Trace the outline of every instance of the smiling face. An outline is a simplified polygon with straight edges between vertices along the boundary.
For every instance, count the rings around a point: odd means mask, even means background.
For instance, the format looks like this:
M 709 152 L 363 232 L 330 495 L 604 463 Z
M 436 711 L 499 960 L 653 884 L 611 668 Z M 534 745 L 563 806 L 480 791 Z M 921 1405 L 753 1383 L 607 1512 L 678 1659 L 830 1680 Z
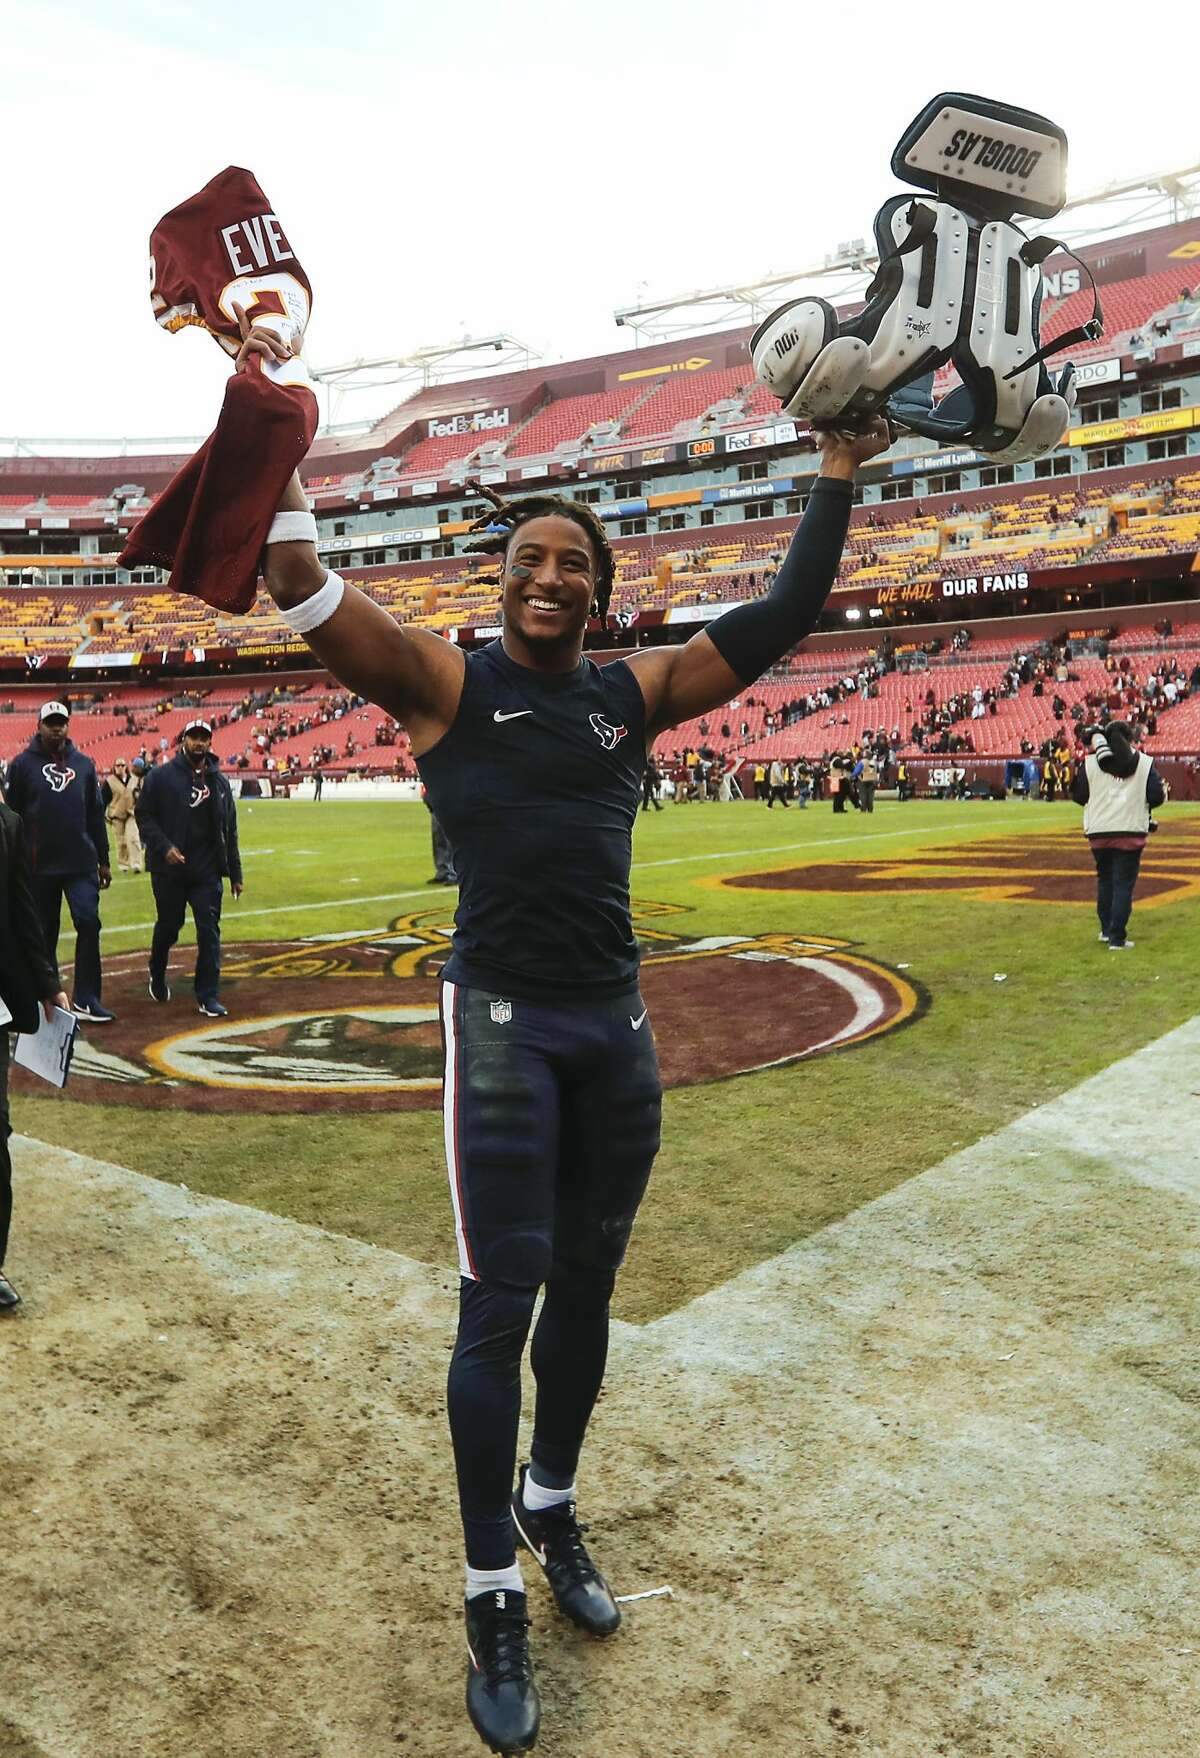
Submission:
M 555 513 L 526 521 L 512 536 L 505 555 L 503 610 L 506 649 L 519 663 L 551 669 L 571 669 L 578 663 L 587 619 L 595 596 L 596 560 L 589 533 L 572 519 Z

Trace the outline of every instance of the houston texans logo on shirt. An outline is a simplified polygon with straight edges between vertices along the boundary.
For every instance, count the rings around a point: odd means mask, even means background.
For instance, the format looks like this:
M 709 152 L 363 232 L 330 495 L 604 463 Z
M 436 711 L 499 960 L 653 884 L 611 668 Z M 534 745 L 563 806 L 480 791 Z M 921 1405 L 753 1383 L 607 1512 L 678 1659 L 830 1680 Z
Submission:
M 592 713 L 589 717 L 591 726 L 606 750 L 614 750 L 620 739 L 626 736 L 628 729 L 624 726 L 615 726 L 599 713 Z
M 59 765 L 51 762 L 43 765 L 42 774 L 56 794 L 62 794 L 75 778 L 76 774 L 73 768 L 65 765 Z
M 192 809 L 197 809 L 210 798 L 210 791 L 206 783 L 193 783 L 191 790 L 190 805 Z

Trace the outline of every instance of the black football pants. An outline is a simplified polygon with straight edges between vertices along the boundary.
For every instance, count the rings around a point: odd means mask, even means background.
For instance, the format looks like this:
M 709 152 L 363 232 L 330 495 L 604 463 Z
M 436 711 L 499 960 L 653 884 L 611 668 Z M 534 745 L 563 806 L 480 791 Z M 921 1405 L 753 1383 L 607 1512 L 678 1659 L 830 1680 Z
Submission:
M 461 1276 L 458 1332 L 449 1372 L 448 1404 L 468 1562 L 478 1568 L 504 1568 L 515 1556 L 509 1502 L 514 1478 L 520 1409 L 520 1364 L 540 1287 L 546 1295 L 533 1336 L 531 1362 L 537 1388 L 531 1458 L 550 1479 L 570 1484 L 606 1365 L 610 1297 L 660 1141 L 661 1086 L 655 1046 L 644 1002 L 636 989 L 617 999 L 571 1005 L 522 1002 L 444 981 L 442 989 L 445 1136 Z

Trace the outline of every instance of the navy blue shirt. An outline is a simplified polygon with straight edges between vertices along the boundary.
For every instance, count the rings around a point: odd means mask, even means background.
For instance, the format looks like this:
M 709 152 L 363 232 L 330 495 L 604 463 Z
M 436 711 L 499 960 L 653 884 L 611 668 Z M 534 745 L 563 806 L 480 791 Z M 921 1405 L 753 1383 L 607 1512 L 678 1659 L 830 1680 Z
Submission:
M 50 757 L 37 734 L 10 765 L 5 791 L 8 803 L 23 819 L 33 871 L 38 877 L 58 877 L 90 873 L 109 864 L 109 849 L 104 810 L 93 760 L 79 751 L 69 739 L 57 759 Z
M 443 738 L 417 761 L 431 809 L 451 840 L 460 889 L 452 955 L 443 974 L 452 981 L 524 1000 L 599 999 L 636 989 L 639 957 L 628 905 L 632 839 L 646 754 L 644 698 L 633 674 L 622 660 L 600 666 L 584 658 L 573 673 L 547 675 L 516 664 L 497 642 L 465 656 L 466 674 L 457 717 Z

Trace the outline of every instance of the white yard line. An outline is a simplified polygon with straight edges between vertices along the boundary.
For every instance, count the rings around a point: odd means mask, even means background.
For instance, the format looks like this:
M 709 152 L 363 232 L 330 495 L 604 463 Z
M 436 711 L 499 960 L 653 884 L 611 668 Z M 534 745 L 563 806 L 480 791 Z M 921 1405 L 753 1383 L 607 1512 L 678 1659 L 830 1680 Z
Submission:
M 921 831 L 911 826 L 902 830 L 870 832 L 776 845 L 698 852 L 682 856 L 633 862 L 632 871 L 637 872 L 696 862 L 738 859 L 836 846 L 843 848 L 857 844 L 917 835 Z M 350 896 L 310 903 L 244 908 L 231 901 L 227 906 L 226 922 L 242 918 L 304 913 L 311 911 L 399 901 L 426 896 L 433 902 L 438 894 L 436 887 L 423 886 L 417 889 L 365 896 Z M 104 930 L 106 938 L 120 933 L 147 932 L 155 926 L 152 919 L 144 922 L 119 924 Z M 938 829 L 955 829 L 978 824 L 978 820 L 950 820 Z

